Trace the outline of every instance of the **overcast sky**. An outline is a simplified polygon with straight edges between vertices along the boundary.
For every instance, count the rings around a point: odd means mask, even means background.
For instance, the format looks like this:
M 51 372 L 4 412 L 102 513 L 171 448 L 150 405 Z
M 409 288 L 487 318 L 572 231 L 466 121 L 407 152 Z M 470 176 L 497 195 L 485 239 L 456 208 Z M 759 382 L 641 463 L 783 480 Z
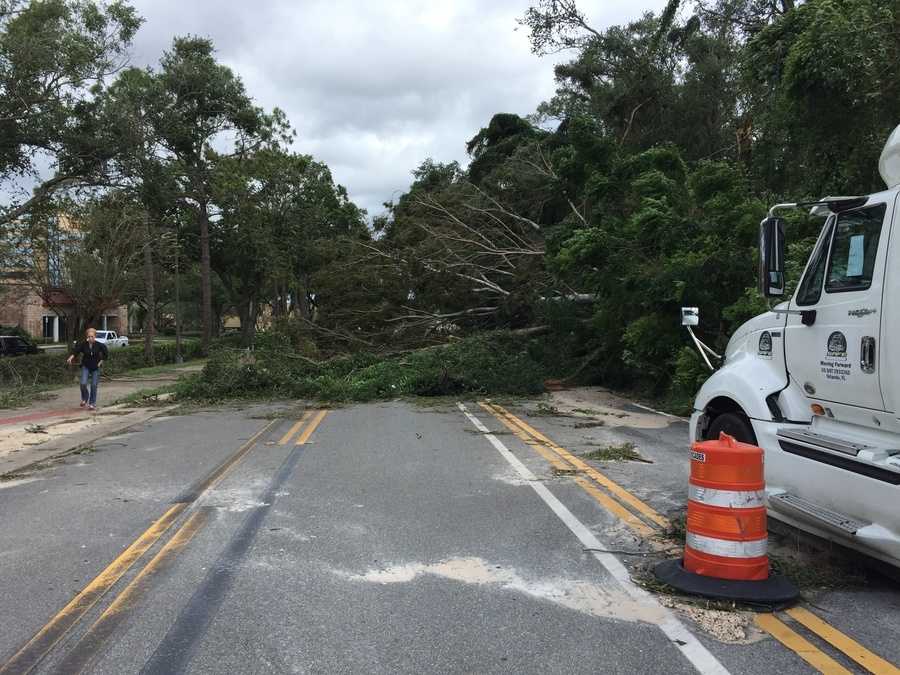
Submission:
M 456 160 L 466 164 L 465 143 L 499 111 L 527 115 L 554 93 L 553 64 L 566 56 L 539 58 L 530 52 L 527 33 L 515 23 L 530 4 L 527 0 L 131 0 L 146 21 L 134 41 L 133 65 L 155 65 L 175 35 L 195 34 L 213 39 L 220 59 L 242 78 L 250 95 L 264 108 L 281 107 L 298 133 L 295 149 L 328 163 L 337 181 L 346 186 L 353 200 L 374 215 L 382 211 L 382 203 L 404 193 L 411 181 L 410 172 L 428 157 L 441 162 Z M 661 10 L 666 0 L 601 0 L 581 3 L 594 27 L 602 28 L 638 17 L 644 10 Z

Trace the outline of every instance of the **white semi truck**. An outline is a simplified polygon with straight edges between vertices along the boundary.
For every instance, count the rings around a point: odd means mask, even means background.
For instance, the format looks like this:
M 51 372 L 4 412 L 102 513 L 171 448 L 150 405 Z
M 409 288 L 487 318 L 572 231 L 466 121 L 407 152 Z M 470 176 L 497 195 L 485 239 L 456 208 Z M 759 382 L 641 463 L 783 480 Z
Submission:
M 900 125 L 887 142 L 878 167 L 889 189 L 868 196 L 826 198 L 813 204 L 779 204 L 772 208 L 760 227 L 760 290 L 768 299 L 784 296 L 784 221 L 777 215 L 790 208 L 810 208 L 813 214 L 825 216 L 823 228 L 792 298 L 743 324 L 730 339 L 719 367 L 705 383 L 696 398 L 690 425 L 691 440 L 714 439 L 723 431 L 764 448 L 767 507 L 771 517 L 900 567 L 900 198 Z M 682 320 L 689 328 L 698 321 L 696 310 L 685 307 Z

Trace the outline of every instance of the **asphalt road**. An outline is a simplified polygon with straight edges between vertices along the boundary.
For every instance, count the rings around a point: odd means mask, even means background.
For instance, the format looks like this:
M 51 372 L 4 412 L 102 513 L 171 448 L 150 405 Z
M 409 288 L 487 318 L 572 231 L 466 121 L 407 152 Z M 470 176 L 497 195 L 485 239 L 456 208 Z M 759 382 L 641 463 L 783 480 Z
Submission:
M 175 673 L 662 673 L 715 672 L 749 673 L 842 672 L 884 671 L 884 664 L 900 663 L 900 593 L 895 585 L 867 576 L 865 583 L 814 593 L 807 607 L 832 630 L 810 631 L 784 612 L 774 619 L 812 647 L 778 641 L 749 613 L 719 613 L 643 590 L 646 567 L 678 549 L 659 534 L 664 521 L 683 507 L 686 470 L 683 423 L 618 403 L 593 412 L 608 418 L 602 426 L 564 415 L 535 416 L 532 402 L 487 409 L 474 401 L 444 401 L 430 408 L 399 402 L 305 411 L 287 405 L 215 410 L 153 420 L 43 470 L 0 485 L 0 672 Z M 591 446 L 630 439 L 649 462 L 591 462 L 571 468 Z

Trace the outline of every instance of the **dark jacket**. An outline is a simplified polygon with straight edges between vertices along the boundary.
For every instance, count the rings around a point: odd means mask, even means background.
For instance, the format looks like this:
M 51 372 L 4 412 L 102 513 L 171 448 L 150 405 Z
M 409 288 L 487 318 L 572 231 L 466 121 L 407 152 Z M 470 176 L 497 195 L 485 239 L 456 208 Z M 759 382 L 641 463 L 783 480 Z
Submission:
M 92 371 L 96 370 L 100 361 L 106 360 L 108 356 L 108 351 L 106 345 L 96 341 L 92 344 L 85 340 L 77 345 L 73 351 L 75 356 L 81 355 L 81 366 L 85 367 Z

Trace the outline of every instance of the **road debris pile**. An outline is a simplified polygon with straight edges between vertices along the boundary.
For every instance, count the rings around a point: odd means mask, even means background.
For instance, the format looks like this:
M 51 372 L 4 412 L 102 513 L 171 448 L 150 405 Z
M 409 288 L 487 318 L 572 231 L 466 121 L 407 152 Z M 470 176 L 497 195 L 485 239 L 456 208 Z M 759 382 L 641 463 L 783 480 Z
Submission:
M 443 345 L 387 356 L 364 352 L 319 362 L 297 353 L 286 344 L 264 342 L 250 354 L 236 350 L 220 350 L 212 353 L 202 373 L 177 384 L 176 394 L 179 399 L 214 400 L 245 398 L 308 398 L 333 401 L 364 401 L 394 398 L 407 395 L 420 396 L 453 395 L 468 392 L 518 394 L 534 394 L 542 391 L 545 369 L 532 355 L 527 341 L 510 333 L 498 332 L 460 340 Z

